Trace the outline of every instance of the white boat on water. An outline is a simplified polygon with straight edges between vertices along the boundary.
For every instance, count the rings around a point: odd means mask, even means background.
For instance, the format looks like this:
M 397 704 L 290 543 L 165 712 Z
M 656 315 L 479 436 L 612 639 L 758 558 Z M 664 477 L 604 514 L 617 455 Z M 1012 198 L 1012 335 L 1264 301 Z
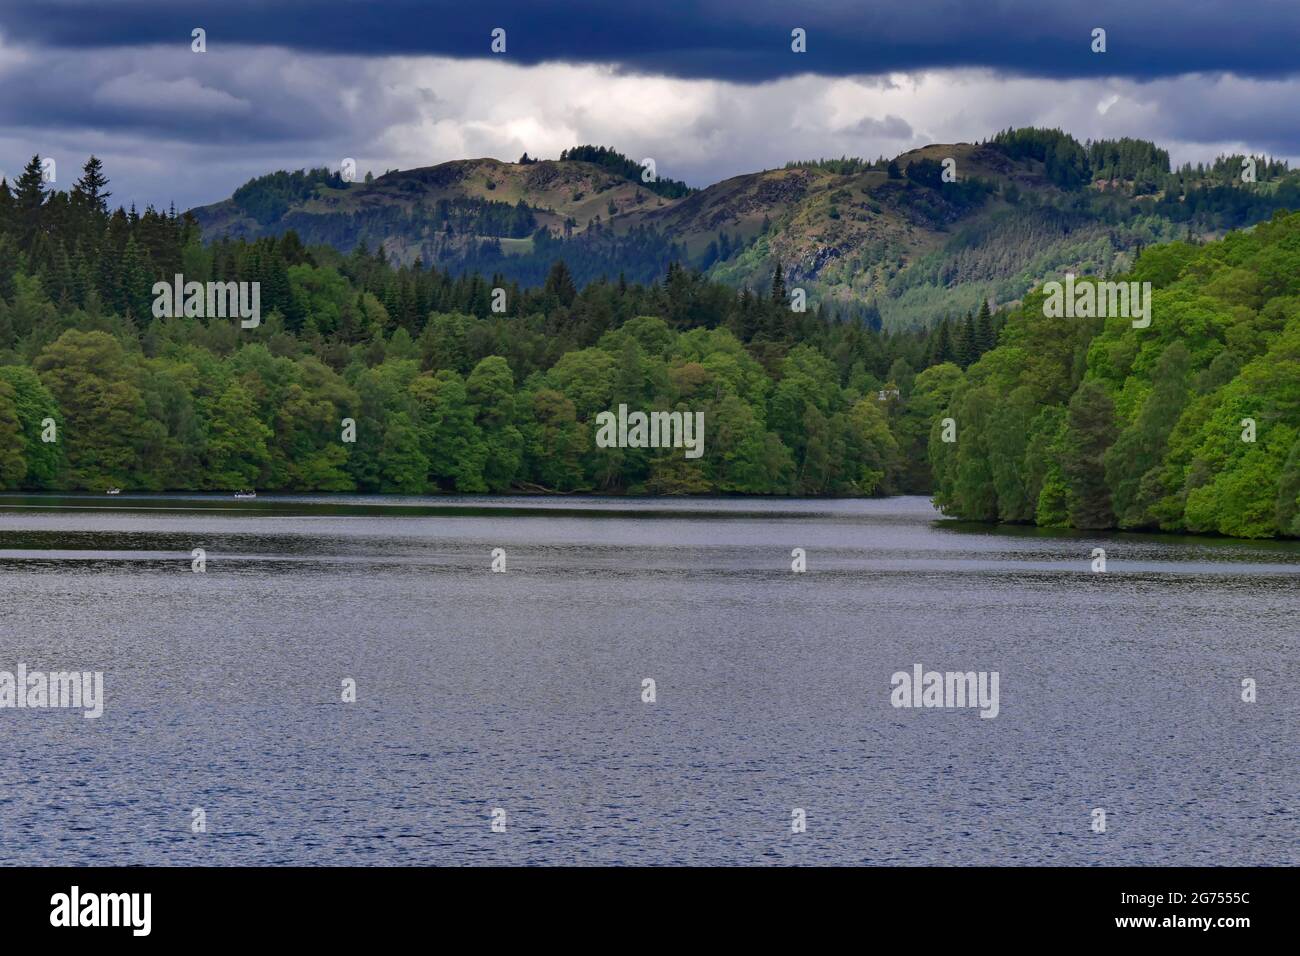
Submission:
M 121 493 L 121 489 L 116 487 L 108 488 L 105 493 L 109 495 L 117 495 Z
M 234 494 L 234 498 L 239 499 L 253 499 L 257 497 L 255 490 L 246 492 L 237 492 Z

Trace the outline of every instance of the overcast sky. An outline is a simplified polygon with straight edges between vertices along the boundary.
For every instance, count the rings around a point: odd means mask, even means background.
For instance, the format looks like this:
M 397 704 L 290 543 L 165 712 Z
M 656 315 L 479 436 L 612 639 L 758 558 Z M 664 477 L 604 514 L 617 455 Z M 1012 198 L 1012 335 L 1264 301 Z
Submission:
M 892 154 L 926 143 L 979 140 L 1006 126 L 1057 125 L 1081 139 L 1140 135 L 1170 149 L 1177 163 L 1245 150 L 1300 161 L 1300 1 L 1154 0 L 954 0 L 688 3 L 587 0 L 451 3 L 404 0 L 224 0 L 214 3 L 168 0 L 5 0 L 0 10 L 0 175 L 14 176 L 34 152 L 56 159 L 59 189 L 68 187 L 91 152 L 104 159 L 116 202 L 188 207 L 218 200 L 255 174 L 357 160 L 359 170 L 415 167 L 466 157 L 553 156 L 579 142 L 609 145 L 639 160 L 653 156 L 659 173 L 699 185 L 800 157 Z M 807 53 L 791 52 L 791 29 L 807 31 Z M 206 29 L 207 53 L 191 52 L 191 30 Z M 506 53 L 490 53 L 491 31 L 506 30 Z M 1106 29 L 1106 53 L 1091 52 L 1093 28 Z

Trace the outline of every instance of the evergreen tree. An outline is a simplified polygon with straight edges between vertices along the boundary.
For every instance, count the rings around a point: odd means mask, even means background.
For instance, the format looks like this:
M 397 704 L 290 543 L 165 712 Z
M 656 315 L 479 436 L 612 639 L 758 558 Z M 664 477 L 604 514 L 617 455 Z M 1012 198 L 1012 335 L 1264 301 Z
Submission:
M 975 324 L 974 331 L 974 341 L 977 357 L 991 350 L 996 344 L 996 338 L 990 308 L 986 298 L 981 304 Z
M 572 304 L 577 294 L 576 286 L 568 267 L 564 260 L 558 259 L 553 264 L 547 277 L 543 293 L 550 299 L 560 305 L 567 306 Z
M 783 271 L 779 260 L 774 269 L 771 287 L 771 299 L 772 303 L 783 307 L 787 305 L 787 295 Z
M 927 349 L 926 366 L 932 366 L 954 361 L 955 357 L 949 318 L 945 317 L 935 328 L 931 334 Z
M 152 320 L 152 271 L 145 255 L 136 243 L 135 236 L 131 235 L 127 241 L 121 261 L 122 307 L 142 328 Z
M 964 369 L 968 368 L 979 356 L 976 342 L 973 316 L 968 311 L 960 328 L 955 349 L 957 363 Z
M 15 201 L 7 180 L 0 178 L 0 237 L 13 230 L 15 216 Z
M 85 164 L 81 178 L 74 184 L 72 192 L 75 199 L 79 200 L 89 210 L 102 215 L 107 215 L 107 200 L 113 195 L 105 189 L 109 182 L 104 174 L 102 163 L 98 158 L 92 155 Z
M 19 244 L 22 249 L 29 251 L 42 228 L 43 223 L 42 208 L 46 200 L 45 187 L 40 155 L 34 155 L 24 168 L 23 172 L 15 183 L 14 198 L 14 215 L 18 225 Z

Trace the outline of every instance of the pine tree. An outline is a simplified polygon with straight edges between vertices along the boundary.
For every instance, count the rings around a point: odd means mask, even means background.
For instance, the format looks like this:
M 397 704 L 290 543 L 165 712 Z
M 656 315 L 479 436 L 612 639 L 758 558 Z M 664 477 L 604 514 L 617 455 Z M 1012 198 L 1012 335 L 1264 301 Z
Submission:
M 0 179 L 0 234 L 4 234 L 10 230 L 14 220 L 14 197 L 6 179 Z
M 46 199 L 44 187 L 43 173 L 40 155 L 34 155 L 27 165 L 15 184 L 14 199 L 14 212 L 17 222 L 20 247 L 29 251 L 41 228 L 41 211 Z
M 962 324 L 958 335 L 955 349 L 957 363 L 964 369 L 968 368 L 978 357 L 975 336 L 973 316 L 968 311 Z
M 771 288 L 771 301 L 775 304 L 783 306 L 787 305 L 787 296 L 784 276 L 781 264 L 778 261 L 774 271 Z
M 59 239 L 43 273 L 44 287 L 51 301 L 59 304 L 65 312 L 73 301 L 74 283 L 72 265 L 64 242 Z
M 103 174 L 102 162 L 92 154 L 84 165 L 82 177 L 74 184 L 72 192 L 74 198 L 80 201 L 90 210 L 102 215 L 107 215 L 107 200 L 113 195 L 105 189 L 109 181 Z
M 20 213 L 26 215 L 40 209 L 45 200 L 45 193 L 41 157 L 37 153 L 27 164 L 15 184 L 15 195 L 16 205 Z
M 990 307 L 987 300 L 983 300 L 976 321 L 974 331 L 974 340 L 977 353 L 977 357 L 993 349 L 996 345 L 996 335 L 994 331 Z
M 70 259 L 71 277 L 71 294 L 74 302 L 77 306 L 85 308 L 90 304 L 88 300 L 94 287 L 93 270 L 85 252 L 85 243 L 78 241 Z
M 133 235 L 127 239 L 121 262 L 122 304 L 139 326 L 147 325 L 152 319 L 151 271 L 145 254 L 139 248 Z
M 566 306 L 571 305 L 577 295 L 576 287 L 569 269 L 563 260 L 555 260 L 548 274 L 544 288 L 544 293 L 560 304 Z
M 104 242 L 95 269 L 95 287 L 100 305 L 107 312 L 120 312 L 123 306 L 121 273 L 119 268 L 120 262 L 120 254 L 112 242 Z
M 927 356 L 927 367 L 954 361 L 954 351 L 951 339 L 951 330 L 949 321 L 946 316 L 931 334 Z

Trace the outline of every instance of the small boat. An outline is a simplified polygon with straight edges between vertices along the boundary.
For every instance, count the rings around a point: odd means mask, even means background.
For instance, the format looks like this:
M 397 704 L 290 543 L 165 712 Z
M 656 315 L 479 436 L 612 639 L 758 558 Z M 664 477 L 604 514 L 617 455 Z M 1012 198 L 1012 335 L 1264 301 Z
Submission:
M 121 488 L 114 487 L 107 489 L 105 493 L 108 495 L 117 495 L 121 493 Z
M 255 499 L 257 496 L 255 491 L 248 491 L 244 492 L 237 492 L 234 494 L 234 498 L 239 499 Z

